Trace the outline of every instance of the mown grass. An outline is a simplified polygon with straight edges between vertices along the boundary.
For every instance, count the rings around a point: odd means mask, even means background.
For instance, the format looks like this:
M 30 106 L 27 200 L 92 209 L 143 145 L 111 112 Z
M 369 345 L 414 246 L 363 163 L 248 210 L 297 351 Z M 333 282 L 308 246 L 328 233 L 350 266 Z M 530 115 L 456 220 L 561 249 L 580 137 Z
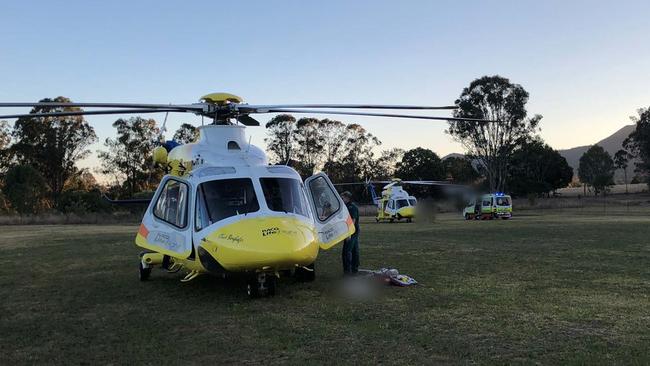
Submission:
M 420 285 L 409 288 L 385 287 L 374 300 L 345 300 L 334 294 L 340 280 L 340 247 L 320 255 L 317 264 L 318 275 L 315 283 L 280 282 L 276 298 L 247 300 L 240 281 L 226 281 L 206 276 L 186 284 L 179 283 L 181 274 L 171 275 L 155 270 L 150 282 L 137 282 L 136 258 L 139 250 L 132 245 L 136 226 L 0 226 L 0 364 L 232 364 L 303 364 L 438 364 L 455 363 L 504 364 L 648 364 L 650 344 L 650 218 L 645 214 L 608 216 L 549 211 L 542 216 L 528 214 L 509 221 L 464 222 L 455 215 L 439 215 L 433 224 L 377 224 L 369 221 L 362 224 L 361 251 L 362 267 L 395 267 L 420 281 Z

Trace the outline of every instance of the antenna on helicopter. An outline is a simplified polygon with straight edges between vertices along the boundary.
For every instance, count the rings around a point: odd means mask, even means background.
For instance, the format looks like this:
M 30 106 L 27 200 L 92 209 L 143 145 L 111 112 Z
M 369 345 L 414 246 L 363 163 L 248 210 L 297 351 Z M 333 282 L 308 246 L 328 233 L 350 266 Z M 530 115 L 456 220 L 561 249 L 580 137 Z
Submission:
M 289 165 L 291 158 L 292 149 L 290 149 L 288 154 L 286 163 L 284 164 L 287 166 Z M 293 130 L 290 130 L 288 138 L 288 141 L 292 141 L 291 139 L 293 134 Z
M 164 141 L 164 135 L 167 130 L 166 128 L 166 124 L 169 113 L 170 112 L 166 112 L 165 115 L 164 120 L 160 129 L 159 137 L 159 141 Z

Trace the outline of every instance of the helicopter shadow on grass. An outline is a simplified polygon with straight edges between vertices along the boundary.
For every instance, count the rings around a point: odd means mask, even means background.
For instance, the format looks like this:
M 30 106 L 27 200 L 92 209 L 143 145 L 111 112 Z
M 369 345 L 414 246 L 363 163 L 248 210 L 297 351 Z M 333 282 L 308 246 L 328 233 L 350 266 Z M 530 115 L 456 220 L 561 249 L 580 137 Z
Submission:
M 230 302 L 237 302 L 248 299 L 246 292 L 246 276 L 235 273 L 227 275 L 225 278 L 217 275 L 205 274 L 187 283 L 180 283 L 183 276 L 182 271 L 178 273 L 167 273 L 163 270 L 159 270 L 152 272 L 150 279 L 142 284 L 152 289 L 168 295 L 171 297 L 177 297 L 181 296 L 193 300 L 221 301 Z M 281 297 L 292 296 L 298 293 L 309 292 L 314 292 L 315 283 L 306 283 L 289 276 L 282 276 L 278 279 L 277 286 L 277 293 L 274 297 Z M 321 288 L 315 291 L 319 293 L 328 290 Z M 321 281 L 329 281 L 322 276 Z

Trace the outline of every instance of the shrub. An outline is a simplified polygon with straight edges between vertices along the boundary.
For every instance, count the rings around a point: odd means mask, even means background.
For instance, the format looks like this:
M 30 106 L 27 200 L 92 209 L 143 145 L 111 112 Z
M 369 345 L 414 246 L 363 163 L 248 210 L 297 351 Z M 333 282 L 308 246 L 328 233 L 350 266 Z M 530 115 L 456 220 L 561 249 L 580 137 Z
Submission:
M 536 205 L 537 198 L 537 194 L 533 193 L 529 193 L 528 195 L 527 193 L 527 199 L 530 206 L 532 207 Z
M 73 213 L 78 214 L 91 213 L 110 212 L 112 208 L 110 204 L 103 199 L 101 193 L 98 189 L 94 189 L 90 191 L 74 190 L 76 191 L 66 191 L 61 194 L 57 203 L 57 209 L 63 213 Z
M 34 214 L 40 212 L 48 206 L 47 197 L 48 192 L 46 182 L 40 173 L 35 169 L 30 166 L 24 165 L 18 165 L 9 169 L 5 178 L 5 182 L 4 193 L 13 208 L 21 215 L 28 214 Z

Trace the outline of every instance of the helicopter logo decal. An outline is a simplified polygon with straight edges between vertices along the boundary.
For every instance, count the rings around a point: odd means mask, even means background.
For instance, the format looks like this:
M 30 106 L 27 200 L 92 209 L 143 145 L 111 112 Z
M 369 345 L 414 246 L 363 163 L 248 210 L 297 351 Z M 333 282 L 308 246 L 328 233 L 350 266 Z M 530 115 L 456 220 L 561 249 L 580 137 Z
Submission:
M 154 238 L 153 236 L 152 242 L 160 245 L 170 250 L 175 250 L 181 246 L 178 243 L 178 241 L 172 240 L 170 234 L 162 232 L 156 232 Z
M 244 240 L 241 236 L 237 235 L 227 234 L 221 233 L 223 234 L 219 234 L 218 238 L 221 239 L 233 242 L 239 244 L 243 242 Z
M 266 236 L 276 234 L 280 232 L 280 228 L 276 227 L 270 227 L 272 228 L 262 229 L 262 236 Z

